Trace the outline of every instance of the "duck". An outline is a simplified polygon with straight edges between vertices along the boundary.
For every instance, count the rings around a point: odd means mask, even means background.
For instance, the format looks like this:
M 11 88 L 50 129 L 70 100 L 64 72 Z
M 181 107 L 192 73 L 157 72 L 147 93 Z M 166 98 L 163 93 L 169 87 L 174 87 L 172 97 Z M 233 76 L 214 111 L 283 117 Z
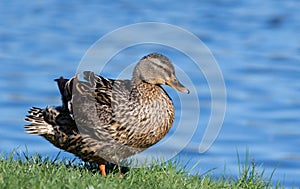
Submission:
M 119 165 L 121 160 L 133 155 L 139 153 L 160 141 L 168 132 L 173 125 L 175 112 L 173 103 L 170 97 L 162 87 L 162 85 L 167 85 L 180 92 L 189 94 L 189 90 L 177 79 L 173 63 L 164 55 L 157 53 L 151 53 L 141 58 L 134 68 L 132 78 L 127 80 L 113 79 L 109 79 L 96 74 L 91 71 L 85 71 L 69 79 L 61 78 L 55 79 L 61 96 L 62 104 L 59 106 L 47 106 L 44 108 L 33 107 L 29 110 L 25 120 L 30 123 L 24 126 L 26 132 L 30 134 L 40 135 L 58 148 L 71 153 L 82 159 L 84 161 L 98 164 L 101 175 L 106 176 L 106 167 L 107 163 L 114 163 Z

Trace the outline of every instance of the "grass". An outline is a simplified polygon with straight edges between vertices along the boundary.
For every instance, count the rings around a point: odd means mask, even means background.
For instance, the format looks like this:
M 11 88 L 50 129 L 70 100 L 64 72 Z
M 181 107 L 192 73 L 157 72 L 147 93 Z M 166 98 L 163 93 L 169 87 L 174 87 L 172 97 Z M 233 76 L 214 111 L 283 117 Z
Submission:
M 22 155 L 12 155 L 0 156 L 0 188 L 56 188 L 86 188 L 90 189 L 97 188 L 149 188 L 153 189 L 160 188 L 166 189 L 171 188 L 206 188 L 225 188 L 229 189 L 234 188 L 251 188 L 255 189 L 266 188 L 280 188 L 279 182 L 274 186 L 271 185 L 271 181 L 272 175 L 265 178 L 264 171 L 259 172 L 253 160 L 250 164 L 241 165 L 239 160 L 239 167 L 240 172 L 238 178 L 225 176 L 219 177 L 213 177 L 212 172 L 201 175 L 190 175 L 176 163 L 169 163 L 136 169 L 132 168 L 124 175 L 123 179 L 118 179 L 119 173 L 111 173 L 106 177 L 102 177 L 93 165 L 88 164 L 82 165 L 76 164 L 71 161 L 62 161 L 57 158 L 51 159 L 37 155 L 32 156 Z

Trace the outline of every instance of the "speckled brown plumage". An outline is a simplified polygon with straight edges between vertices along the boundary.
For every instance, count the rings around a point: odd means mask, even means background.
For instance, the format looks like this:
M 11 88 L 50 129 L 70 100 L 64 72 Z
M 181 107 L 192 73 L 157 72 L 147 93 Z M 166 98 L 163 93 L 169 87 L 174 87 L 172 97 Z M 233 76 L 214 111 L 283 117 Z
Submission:
M 160 85 L 166 84 L 180 91 L 188 93 L 188 91 L 183 85 L 179 83 L 176 77 L 173 65 L 165 56 L 154 53 L 142 58 L 135 68 L 132 79 L 130 80 L 117 80 L 107 79 L 88 71 L 83 72 L 83 80 L 79 79 L 79 74 L 69 80 L 62 78 L 56 79 L 62 98 L 62 106 L 54 107 L 47 107 L 44 109 L 34 107 L 29 110 L 26 120 L 32 123 L 25 126 L 26 132 L 43 136 L 50 142 L 59 148 L 74 154 L 86 161 L 98 163 L 102 166 L 106 162 L 112 162 L 118 164 L 120 160 L 142 151 L 161 140 L 170 129 L 174 120 L 174 107 L 172 101 L 168 95 Z M 105 171 L 101 173 L 106 176 Z

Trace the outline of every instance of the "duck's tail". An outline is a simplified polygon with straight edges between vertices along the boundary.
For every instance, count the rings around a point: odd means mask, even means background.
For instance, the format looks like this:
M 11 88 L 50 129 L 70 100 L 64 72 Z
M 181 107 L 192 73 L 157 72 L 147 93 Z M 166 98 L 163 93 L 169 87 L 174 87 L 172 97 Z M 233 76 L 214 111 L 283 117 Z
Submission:
M 30 134 L 47 135 L 49 135 L 54 134 L 53 125 L 50 124 L 46 122 L 44 116 L 45 114 L 43 109 L 35 107 L 33 107 L 28 111 L 29 115 L 26 116 L 25 120 L 29 122 L 31 122 L 32 123 L 24 126 L 26 132 Z

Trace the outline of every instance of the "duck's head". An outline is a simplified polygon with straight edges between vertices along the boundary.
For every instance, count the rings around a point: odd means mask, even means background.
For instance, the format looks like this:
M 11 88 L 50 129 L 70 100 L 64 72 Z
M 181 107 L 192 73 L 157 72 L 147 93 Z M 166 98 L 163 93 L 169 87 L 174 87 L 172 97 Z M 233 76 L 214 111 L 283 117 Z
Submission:
M 141 59 L 136 66 L 133 73 L 133 81 L 136 82 L 145 82 L 151 84 L 157 85 L 161 85 L 165 84 L 181 92 L 188 93 L 189 93 L 189 90 L 180 83 L 177 78 L 175 74 L 175 70 L 173 65 L 169 59 L 161 54 L 154 53 L 146 56 Z

